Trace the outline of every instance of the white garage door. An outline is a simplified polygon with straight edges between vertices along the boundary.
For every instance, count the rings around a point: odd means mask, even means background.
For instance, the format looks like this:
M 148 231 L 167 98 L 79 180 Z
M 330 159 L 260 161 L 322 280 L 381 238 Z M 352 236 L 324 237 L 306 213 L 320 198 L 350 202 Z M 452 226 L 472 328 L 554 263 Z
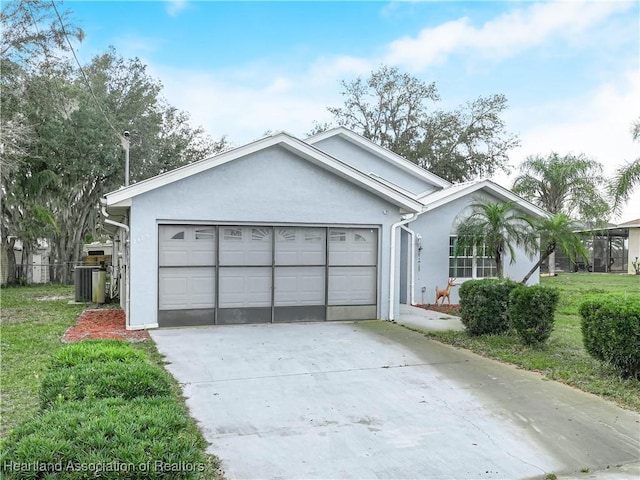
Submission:
M 159 230 L 159 320 L 160 326 L 338 320 L 375 318 L 377 299 L 378 228 L 357 228 L 278 226 L 160 225 Z

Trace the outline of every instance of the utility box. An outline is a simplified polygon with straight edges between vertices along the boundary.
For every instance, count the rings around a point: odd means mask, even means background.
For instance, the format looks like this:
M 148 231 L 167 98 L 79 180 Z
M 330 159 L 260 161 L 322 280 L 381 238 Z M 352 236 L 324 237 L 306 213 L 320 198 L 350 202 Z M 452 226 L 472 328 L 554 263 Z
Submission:
M 99 266 L 76 266 L 74 270 L 75 300 L 77 302 L 91 302 L 92 298 L 93 284 L 92 273 L 98 270 Z
M 105 302 L 106 279 L 107 271 L 103 268 L 101 268 L 92 272 L 92 302 L 96 304 L 104 304 Z

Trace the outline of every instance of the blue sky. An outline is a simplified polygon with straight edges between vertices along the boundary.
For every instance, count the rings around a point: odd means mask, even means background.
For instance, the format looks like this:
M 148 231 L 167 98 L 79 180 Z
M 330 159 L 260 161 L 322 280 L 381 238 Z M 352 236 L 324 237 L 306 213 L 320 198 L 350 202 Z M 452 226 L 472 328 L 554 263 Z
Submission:
M 454 108 L 479 96 L 500 93 L 507 95 L 510 108 L 504 116 L 509 130 L 519 134 L 523 145 L 510 155 L 514 167 L 528 155 L 556 151 L 563 153 L 584 153 L 602 162 L 608 173 L 621 164 L 639 157 L 640 145 L 631 141 L 630 123 L 640 116 L 640 15 L 638 2 L 477 2 L 381 2 L 282 2 L 144 1 L 132 2 L 66 1 L 64 6 L 73 11 L 76 22 L 84 29 L 86 38 L 76 49 L 84 62 L 112 44 L 123 57 L 139 56 L 165 87 L 163 94 L 170 103 L 190 113 L 194 124 L 203 126 L 213 137 L 227 136 L 236 146 L 260 137 L 267 130 L 285 130 L 302 137 L 312 128 L 312 122 L 332 120 L 325 107 L 341 105 L 339 80 L 365 76 L 383 64 L 395 66 L 437 86 L 442 98 L 439 108 Z M 640 195 L 634 197 L 620 220 L 640 218 Z M 494 179 L 509 187 L 512 177 L 502 174 Z

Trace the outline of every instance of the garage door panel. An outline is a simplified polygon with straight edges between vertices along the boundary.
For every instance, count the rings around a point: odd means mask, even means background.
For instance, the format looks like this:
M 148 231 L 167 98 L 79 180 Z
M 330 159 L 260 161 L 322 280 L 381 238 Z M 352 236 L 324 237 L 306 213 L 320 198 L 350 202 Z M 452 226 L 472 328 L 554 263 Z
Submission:
M 184 309 L 188 308 L 187 294 L 188 292 L 188 281 L 187 277 L 176 272 L 171 272 L 165 269 L 160 271 L 159 282 L 159 307 L 161 310 L 172 309 Z
M 215 265 L 215 228 L 211 226 L 208 227 L 204 226 L 186 225 L 182 226 L 170 225 L 159 225 L 159 266 L 194 266 L 199 265 L 204 266 Z
M 328 305 L 367 305 L 376 303 L 376 267 L 329 267 L 329 273 L 328 292 L 329 296 L 328 301 Z
M 239 227 L 221 227 L 220 238 L 220 249 L 219 256 L 221 265 L 271 265 L 272 261 L 272 229 L 269 227 Z
M 318 305 L 324 305 L 325 301 L 325 267 L 276 267 L 275 274 L 275 306 Z
M 224 325 L 249 324 L 271 323 L 271 307 L 260 307 L 256 308 L 220 308 L 218 311 L 217 324 Z
M 251 267 L 241 267 L 227 268 L 221 267 L 219 277 L 219 293 L 220 297 L 219 306 L 221 308 L 258 307 L 271 307 L 271 268 Z
M 215 303 L 215 272 L 214 268 L 188 267 L 180 268 L 161 268 L 159 272 L 159 310 L 171 310 L 197 308 L 213 308 Z
M 215 324 L 215 309 L 212 308 L 208 309 L 163 310 L 159 312 L 158 319 L 158 323 L 160 327 L 202 326 L 213 325 Z
M 324 305 L 320 306 L 310 306 L 290 306 L 274 307 L 274 323 L 281 323 L 304 322 L 313 322 L 324 321 L 326 318 L 326 308 Z
M 280 227 L 276 229 L 275 260 L 276 265 L 325 265 L 326 248 L 325 239 L 327 230 L 320 228 L 296 227 Z
M 329 229 L 329 265 L 377 265 L 377 230 L 373 229 L 361 229 L 353 228 L 335 229 Z

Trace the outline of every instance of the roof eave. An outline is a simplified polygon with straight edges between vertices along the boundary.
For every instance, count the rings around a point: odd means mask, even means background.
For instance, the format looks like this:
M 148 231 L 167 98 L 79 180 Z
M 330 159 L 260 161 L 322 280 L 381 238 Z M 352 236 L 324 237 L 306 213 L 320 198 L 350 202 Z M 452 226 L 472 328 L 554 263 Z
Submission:
M 452 185 L 450 182 L 422 168 L 399 155 L 387 149 L 376 144 L 370 140 L 344 127 L 338 127 L 320 133 L 307 138 L 304 142 L 312 145 L 323 140 L 338 135 L 362 147 L 372 153 L 395 164 L 402 169 L 420 177 L 437 187 L 446 188 Z
M 304 157 L 313 163 L 320 166 L 401 208 L 414 212 L 419 212 L 423 205 L 415 199 L 407 196 L 396 190 L 387 186 L 339 160 L 334 158 L 311 145 L 301 141 L 289 134 L 282 132 L 270 137 L 266 137 L 244 146 L 185 166 L 135 184 L 109 193 L 105 195 L 107 206 L 114 207 L 130 207 L 134 197 L 213 168 L 242 157 L 273 146 L 279 145 L 286 149 Z
M 434 210 L 441 206 L 463 197 L 474 193 L 485 188 L 489 190 L 492 195 L 498 197 L 504 201 L 511 201 L 515 203 L 530 214 L 542 218 L 551 216 L 548 212 L 523 199 L 507 189 L 489 180 L 484 180 L 479 182 L 469 184 L 467 187 L 458 190 L 450 195 L 440 198 L 434 202 L 428 203 L 423 203 L 422 214 Z M 421 198 L 427 200 L 429 196 Z

